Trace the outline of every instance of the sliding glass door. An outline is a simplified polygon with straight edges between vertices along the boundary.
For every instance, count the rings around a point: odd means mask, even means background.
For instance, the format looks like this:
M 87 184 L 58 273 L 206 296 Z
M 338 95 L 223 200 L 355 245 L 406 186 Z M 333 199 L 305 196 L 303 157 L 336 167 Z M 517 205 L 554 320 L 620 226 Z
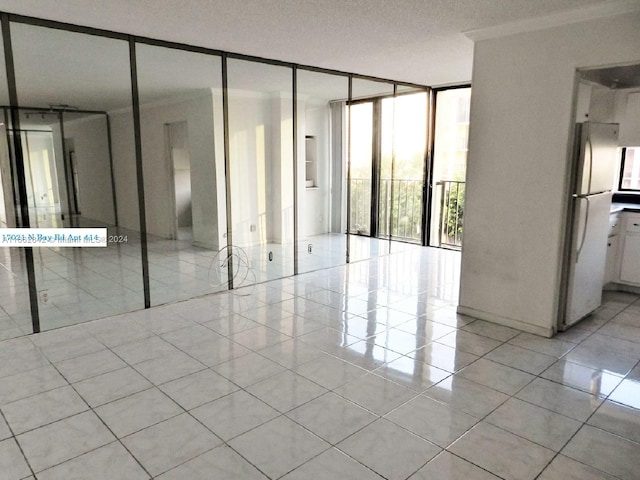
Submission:
M 349 213 L 350 225 L 349 234 L 420 244 L 424 241 L 426 202 L 425 194 L 428 98 L 427 91 L 404 91 L 400 94 L 392 88 L 390 94 L 372 98 L 356 99 L 350 105 L 350 206 Z

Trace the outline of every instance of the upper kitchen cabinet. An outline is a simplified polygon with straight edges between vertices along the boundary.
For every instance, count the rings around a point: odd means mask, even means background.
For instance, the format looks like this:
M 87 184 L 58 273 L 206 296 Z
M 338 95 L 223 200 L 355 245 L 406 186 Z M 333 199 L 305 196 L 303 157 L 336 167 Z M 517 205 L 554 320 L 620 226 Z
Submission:
M 616 109 L 620 118 L 621 129 L 620 131 L 619 144 L 622 146 L 636 146 L 640 145 L 640 89 L 619 91 L 616 100 Z
M 620 123 L 619 146 L 640 146 L 640 64 L 633 64 L 620 66 L 585 70 L 580 71 L 580 82 L 578 92 L 576 110 L 576 117 L 578 122 L 584 122 L 588 116 L 589 121 Z

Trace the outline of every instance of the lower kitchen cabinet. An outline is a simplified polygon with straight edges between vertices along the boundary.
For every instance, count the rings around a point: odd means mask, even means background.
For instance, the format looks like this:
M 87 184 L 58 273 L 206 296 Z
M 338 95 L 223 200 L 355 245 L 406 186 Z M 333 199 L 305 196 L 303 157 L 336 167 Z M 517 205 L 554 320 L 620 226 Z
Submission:
M 626 233 L 625 236 L 620 265 L 620 281 L 624 283 L 640 284 L 640 234 L 635 235 Z
M 620 235 L 608 238 L 608 247 L 611 251 L 618 250 L 617 259 L 611 272 L 609 270 L 609 263 L 607 263 L 607 270 L 605 282 L 615 282 L 623 285 L 640 286 L 640 213 L 622 212 Z M 616 237 L 616 241 L 611 240 Z M 609 262 L 609 256 L 606 261 Z M 608 277 L 611 273 L 612 277 Z
M 605 272 L 604 285 L 614 282 L 618 281 L 617 268 L 617 255 L 618 251 L 619 235 L 615 235 L 608 237 L 607 245 L 606 266 Z

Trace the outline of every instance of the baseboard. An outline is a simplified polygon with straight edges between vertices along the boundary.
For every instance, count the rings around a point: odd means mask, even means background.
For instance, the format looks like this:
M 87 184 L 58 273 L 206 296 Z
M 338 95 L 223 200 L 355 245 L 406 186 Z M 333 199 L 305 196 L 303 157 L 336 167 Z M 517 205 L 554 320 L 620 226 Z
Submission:
M 547 328 L 534 325 L 514 319 L 497 315 L 467 307 L 459 305 L 457 308 L 457 312 L 461 314 L 519 330 L 525 332 L 548 338 L 552 338 L 555 333 L 553 328 Z
M 636 294 L 640 295 L 640 286 L 636 286 L 632 285 L 617 283 L 607 283 L 604 288 L 605 291 L 616 291 Z
M 192 240 L 192 245 L 197 247 L 206 249 L 214 251 L 218 251 L 219 250 L 219 246 L 217 244 L 208 242 L 204 242 L 195 240 Z

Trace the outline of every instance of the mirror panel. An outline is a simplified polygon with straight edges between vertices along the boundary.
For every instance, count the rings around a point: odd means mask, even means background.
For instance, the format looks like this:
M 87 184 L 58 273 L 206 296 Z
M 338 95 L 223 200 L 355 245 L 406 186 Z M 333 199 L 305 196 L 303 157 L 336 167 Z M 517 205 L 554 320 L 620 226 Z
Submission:
M 129 46 L 127 41 L 11 22 L 11 31 L 18 98 L 20 108 L 20 128 L 44 130 L 37 136 L 25 136 L 24 163 L 30 167 L 27 180 L 31 183 L 29 206 L 32 227 L 107 227 L 108 247 L 38 247 L 33 249 L 41 329 L 45 330 L 144 308 L 134 135 L 131 96 Z
M 17 337 L 27 334 L 33 333 L 33 327 L 30 308 L 29 289 L 25 255 L 25 249 L 21 247 L 0 247 L 0 340 Z M 17 195 L 18 190 L 15 159 L 15 155 L 12 148 L 13 136 L 6 75 L 3 43 L 0 38 L 0 102 L 3 107 L 0 119 L 0 229 L 21 227 L 22 222 L 20 215 L 20 200 Z
M 230 58 L 228 65 L 229 135 L 230 167 L 233 253 L 237 264 L 234 268 L 234 288 L 294 275 L 294 258 L 293 133 L 292 70 L 288 68 Z
M 344 264 L 346 260 L 346 156 L 347 122 L 346 109 L 348 93 L 348 77 L 308 71 L 299 69 L 297 73 L 297 100 L 298 190 L 297 212 L 298 224 L 298 272 L 302 273 Z
M 224 170 L 224 141 L 221 61 L 220 57 L 138 43 L 136 49 L 143 163 L 145 184 L 145 197 L 151 301 L 152 306 L 228 289 L 228 281 L 224 263 L 226 248 L 226 197 Z

